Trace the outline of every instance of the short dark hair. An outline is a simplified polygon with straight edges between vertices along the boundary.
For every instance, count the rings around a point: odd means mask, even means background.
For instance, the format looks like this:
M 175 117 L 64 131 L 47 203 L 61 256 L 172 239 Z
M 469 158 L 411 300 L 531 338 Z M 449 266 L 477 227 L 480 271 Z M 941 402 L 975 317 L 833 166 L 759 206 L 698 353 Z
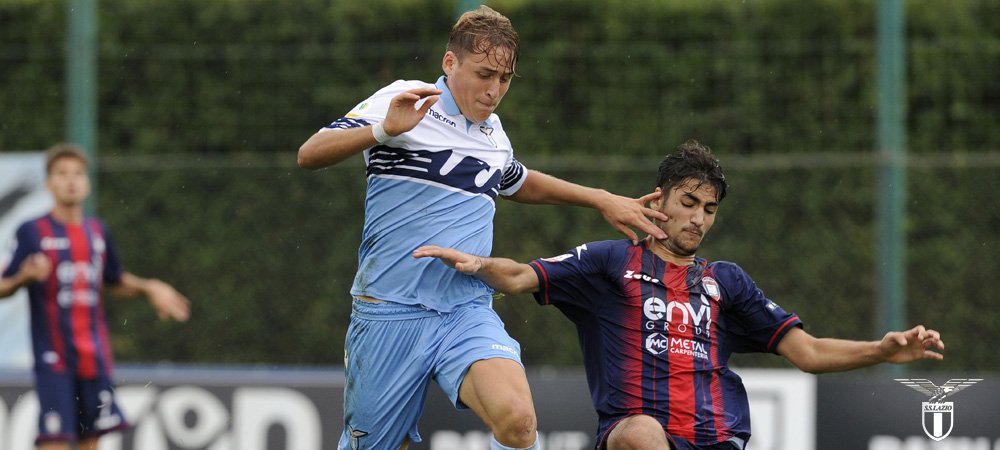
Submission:
M 656 184 L 667 195 L 671 189 L 681 185 L 689 179 L 699 180 L 699 184 L 708 182 L 716 191 L 717 201 L 721 202 L 726 194 L 727 186 L 722 169 L 718 161 L 711 152 L 710 148 L 692 139 L 676 147 L 673 153 L 665 157 L 660 164 Z
M 47 175 L 51 174 L 52 167 L 57 160 L 65 158 L 74 158 L 79 160 L 84 163 L 85 166 L 89 164 L 88 158 L 82 147 L 76 144 L 63 142 L 54 145 L 47 150 L 46 155 L 46 171 Z
M 475 10 L 466 12 L 458 20 L 454 26 L 447 45 L 446 50 L 455 53 L 460 59 L 469 54 L 486 54 L 498 48 L 509 50 L 511 54 L 507 69 L 512 73 L 519 55 L 519 38 L 509 19 L 486 5 L 481 5 Z

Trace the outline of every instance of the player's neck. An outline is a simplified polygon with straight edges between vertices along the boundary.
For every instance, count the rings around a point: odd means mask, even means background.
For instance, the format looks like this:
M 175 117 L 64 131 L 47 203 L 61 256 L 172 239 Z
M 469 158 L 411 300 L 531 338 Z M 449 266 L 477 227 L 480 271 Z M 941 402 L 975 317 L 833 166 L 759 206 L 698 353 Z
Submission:
M 83 222 L 84 213 L 82 205 L 75 205 L 59 204 L 57 203 L 53 208 L 50 215 L 57 221 L 64 224 L 77 224 Z
M 670 250 L 666 244 L 662 241 L 658 240 L 651 236 L 647 236 L 647 245 L 654 253 L 657 256 L 665 261 L 672 263 L 678 266 L 685 266 L 694 264 L 695 260 L 695 255 L 693 254 L 685 256 L 683 255 L 679 255 Z

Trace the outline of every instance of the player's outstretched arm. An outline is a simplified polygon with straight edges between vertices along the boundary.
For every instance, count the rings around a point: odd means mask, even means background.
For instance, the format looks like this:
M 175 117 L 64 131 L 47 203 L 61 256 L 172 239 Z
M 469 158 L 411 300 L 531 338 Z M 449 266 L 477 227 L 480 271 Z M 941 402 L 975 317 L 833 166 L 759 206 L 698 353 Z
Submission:
M 162 321 L 171 318 L 180 322 L 186 322 L 190 315 L 190 301 L 170 285 L 160 280 L 141 278 L 127 272 L 122 275 L 120 283 L 108 286 L 109 290 L 114 296 L 132 298 L 143 296 L 147 296 Z
M 538 277 L 529 265 L 519 263 L 510 259 L 483 257 L 472 255 L 453 249 L 434 246 L 423 246 L 414 251 L 413 256 L 417 258 L 428 257 L 435 257 L 450 267 L 463 273 L 474 276 L 496 290 L 509 294 L 529 293 L 538 291 L 539 285 Z
M 298 163 L 300 167 L 313 170 L 334 165 L 379 143 L 374 136 L 372 126 L 345 129 L 331 129 L 319 131 L 309 138 L 298 150 Z M 413 129 L 426 114 L 428 109 L 438 100 L 442 91 L 431 88 L 419 88 L 400 93 L 392 99 L 385 119 L 381 124 L 384 131 L 389 137 L 396 136 Z M 418 108 L 414 105 L 423 98 L 428 99 Z
M 815 338 L 800 328 L 794 328 L 787 333 L 777 347 L 777 351 L 801 370 L 811 373 L 820 373 L 852 370 L 885 362 L 898 363 L 907 363 L 923 359 L 942 360 L 944 355 L 930 349 L 944 349 L 944 344 L 937 331 L 925 329 L 922 325 L 903 332 L 888 332 L 881 341 L 858 341 L 824 338 Z
M 667 216 L 660 212 L 647 207 L 648 203 L 662 194 L 655 192 L 636 199 L 616 195 L 604 190 L 586 187 L 565 181 L 530 169 L 522 187 L 509 198 L 520 203 L 582 206 L 597 209 L 604 216 L 605 220 L 634 243 L 638 244 L 639 236 L 628 227 L 634 227 L 645 233 L 660 239 L 667 239 L 666 234 L 648 219 L 653 218 L 664 221 L 668 220 Z
M 17 272 L 13 277 L 0 279 L 0 299 L 8 297 L 12 295 L 23 286 L 30 283 L 38 281 L 45 281 L 48 277 L 51 271 L 51 262 L 43 253 L 36 253 L 27 256 L 21 264 Z

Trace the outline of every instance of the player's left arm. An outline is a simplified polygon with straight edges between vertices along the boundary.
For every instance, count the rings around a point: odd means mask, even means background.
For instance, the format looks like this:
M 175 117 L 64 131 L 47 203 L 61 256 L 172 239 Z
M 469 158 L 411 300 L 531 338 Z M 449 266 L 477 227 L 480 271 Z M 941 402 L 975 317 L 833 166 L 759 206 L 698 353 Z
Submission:
M 659 239 L 667 239 L 666 234 L 648 219 L 653 218 L 664 221 L 668 220 L 667 216 L 646 206 L 652 200 L 660 196 L 660 193 L 651 193 L 637 199 L 616 195 L 604 190 L 582 186 L 533 170 L 529 170 L 523 185 L 509 198 L 520 203 L 580 206 L 593 208 L 601 212 L 606 221 L 637 245 L 639 237 L 628 227 L 632 226 Z
M 539 280 L 533 269 L 527 264 L 522 264 L 510 259 L 504 258 L 483 257 L 466 253 L 454 249 L 428 245 L 419 248 L 412 253 L 415 258 L 435 257 L 453 269 L 479 279 L 492 288 L 504 293 L 514 295 L 524 293 L 538 292 L 539 287 Z
M 119 297 L 134 298 L 144 296 L 148 298 L 162 321 L 171 318 L 180 322 L 187 321 L 190 315 L 190 301 L 170 285 L 158 279 L 142 278 L 124 271 L 119 282 L 107 286 L 108 291 L 113 295 Z
M 900 364 L 925 359 L 942 360 L 944 355 L 930 349 L 945 349 L 939 332 L 920 325 L 909 330 L 887 333 L 881 341 L 857 341 L 814 337 L 798 327 L 792 328 L 782 339 L 775 350 L 801 370 L 811 373 L 819 373 L 845 371 L 861 368 L 885 362 Z

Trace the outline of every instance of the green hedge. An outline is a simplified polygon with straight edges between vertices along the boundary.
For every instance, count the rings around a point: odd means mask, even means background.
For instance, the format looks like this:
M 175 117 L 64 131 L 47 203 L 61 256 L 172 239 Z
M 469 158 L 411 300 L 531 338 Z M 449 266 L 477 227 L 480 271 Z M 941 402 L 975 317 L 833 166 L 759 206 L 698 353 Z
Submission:
M 145 304 L 110 302 L 111 326 L 120 360 L 147 361 L 336 364 L 340 361 L 363 213 L 364 171 L 359 161 L 313 173 L 294 167 L 296 149 L 310 135 L 380 87 L 398 78 L 433 80 L 440 74 L 440 58 L 455 15 L 455 2 L 406 0 L 361 2 L 306 0 L 103 0 L 99 2 L 99 148 L 103 158 L 98 203 L 132 271 L 171 280 L 195 302 L 194 318 L 188 325 L 158 324 Z M 694 137 L 712 146 L 723 161 L 732 188 L 702 255 L 741 263 L 774 300 L 802 316 L 813 334 L 861 339 L 875 337 L 875 167 L 865 158 L 875 148 L 875 0 L 629 1 L 561 0 L 542 2 L 508 0 L 489 3 L 511 17 L 523 40 L 519 74 L 499 110 L 522 162 L 570 180 L 637 197 L 651 188 L 655 163 L 676 144 Z M 907 1 L 908 146 L 911 154 L 931 162 L 911 168 L 908 185 L 908 323 L 922 322 L 943 330 L 949 346 L 945 363 L 920 366 L 953 370 L 998 369 L 989 344 L 1000 336 L 1000 321 L 990 311 L 1000 216 L 993 202 L 1000 173 L 996 163 L 936 164 L 953 152 L 996 152 L 1000 144 L 1000 91 L 993 68 L 1000 67 L 1000 6 L 989 0 Z M 65 2 L 51 0 L 7 0 L 0 5 L 0 151 L 43 149 L 63 137 Z M 499 202 L 495 254 L 523 259 L 554 255 L 585 241 L 617 237 L 596 213 L 570 208 L 526 206 Z M 537 307 L 527 296 L 496 301 L 511 333 L 522 342 L 528 364 L 577 364 L 580 360 L 573 327 L 553 309 Z M 835 158 L 833 164 L 791 164 L 816 151 Z M 779 358 L 743 357 L 737 363 L 781 366 Z

